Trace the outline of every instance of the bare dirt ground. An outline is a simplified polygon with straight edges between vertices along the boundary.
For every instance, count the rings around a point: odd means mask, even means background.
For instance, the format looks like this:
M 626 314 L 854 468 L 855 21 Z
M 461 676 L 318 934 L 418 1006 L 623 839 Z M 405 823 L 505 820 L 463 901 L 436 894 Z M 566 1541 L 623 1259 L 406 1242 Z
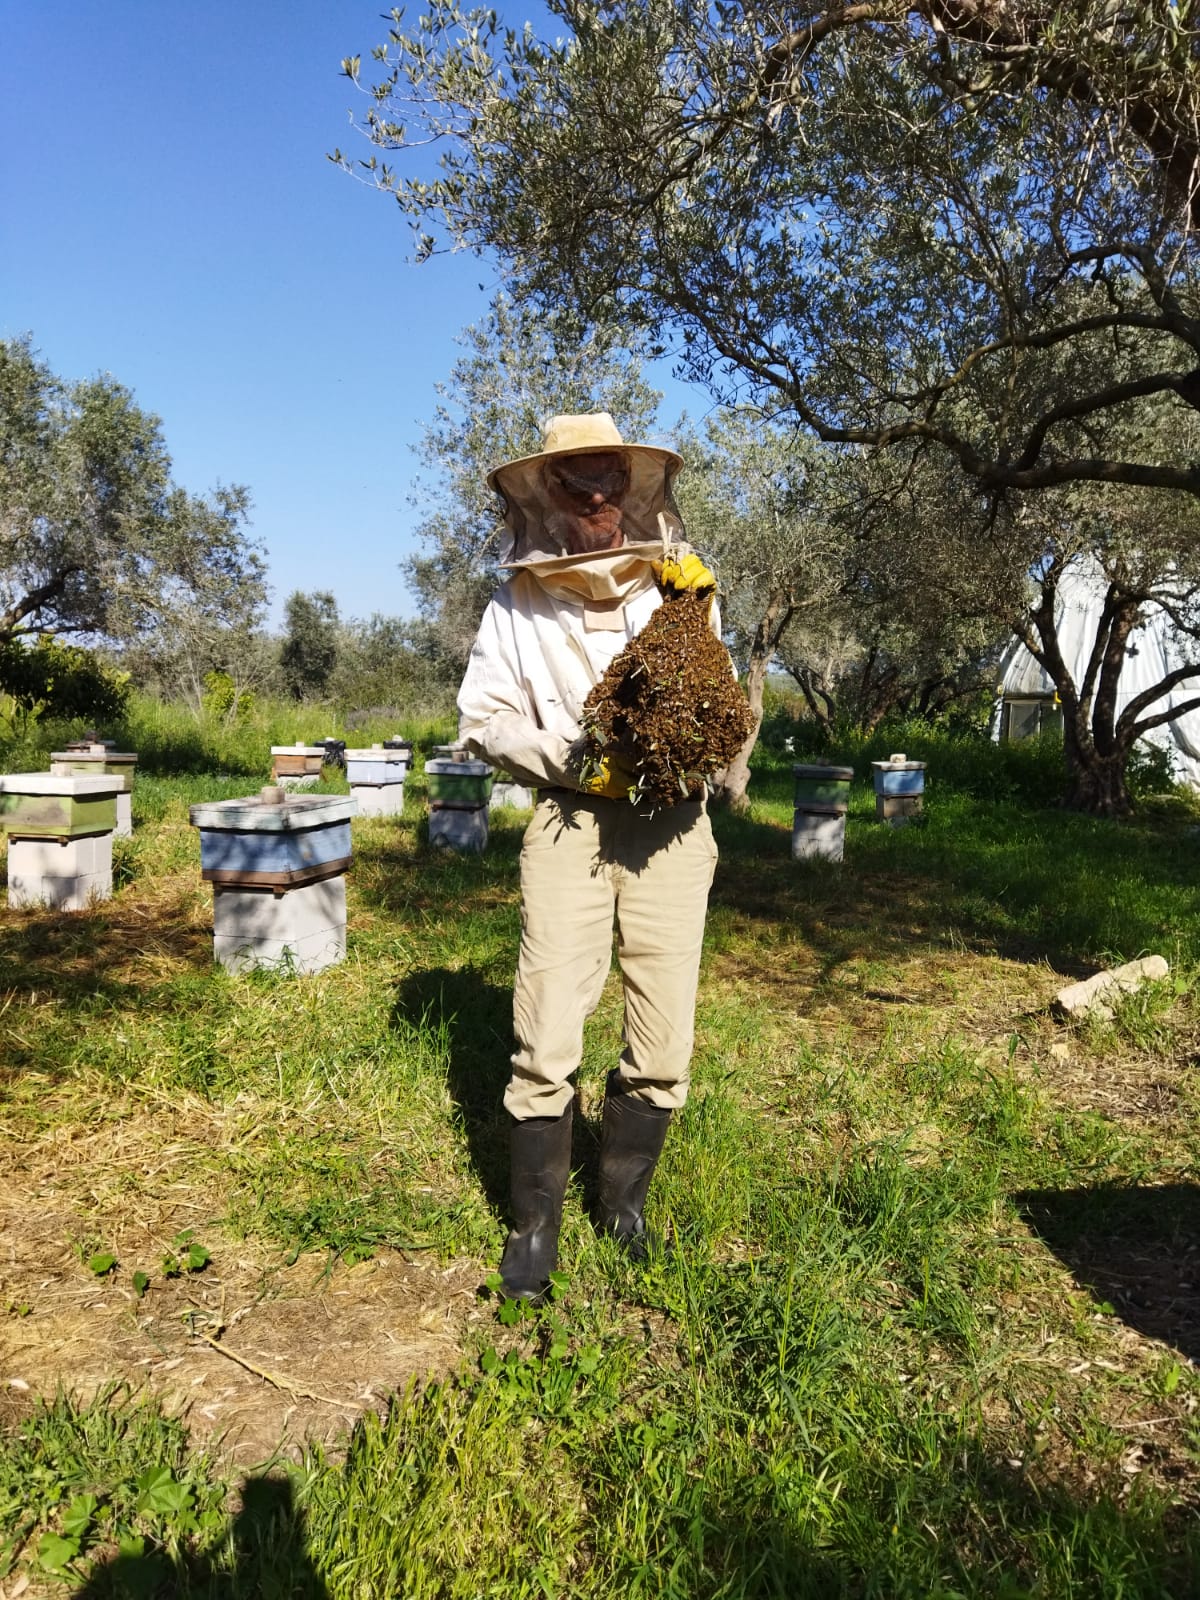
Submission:
M 159 1395 L 171 1411 L 185 1411 L 193 1435 L 242 1469 L 282 1454 L 297 1454 L 306 1440 L 334 1445 L 366 1410 L 384 1410 L 391 1395 L 415 1378 L 444 1375 L 459 1363 L 470 1324 L 482 1315 L 475 1296 L 481 1273 L 473 1263 L 439 1265 L 390 1253 L 348 1268 L 311 1254 L 284 1268 L 247 1247 L 222 1248 L 203 1272 L 155 1280 L 139 1299 L 122 1273 L 120 1282 L 93 1275 L 73 1245 L 86 1224 L 98 1221 L 123 1260 L 150 1260 L 179 1229 L 196 1226 L 194 1214 L 163 1215 L 155 1228 L 114 1218 L 85 1218 L 66 1201 L 31 1208 L 29 1191 L 0 1177 L 0 1377 L 0 1425 L 61 1385 L 85 1399 L 117 1378 Z

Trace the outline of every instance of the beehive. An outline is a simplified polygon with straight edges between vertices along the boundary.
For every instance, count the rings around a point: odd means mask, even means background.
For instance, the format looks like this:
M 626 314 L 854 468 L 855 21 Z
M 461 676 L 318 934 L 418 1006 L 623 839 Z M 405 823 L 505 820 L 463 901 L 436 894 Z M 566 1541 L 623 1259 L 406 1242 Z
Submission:
M 122 779 L 117 774 L 70 775 L 37 773 L 0 775 L 0 824 L 8 836 L 8 901 L 10 908 L 40 904 L 64 910 L 81 910 L 112 895 L 112 840 L 116 822 L 116 803 Z
M 353 796 L 297 796 L 275 785 L 256 796 L 191 806 L 189 815 L 200 834 L 202 877 L 214 887 L 214 958 L 228 969 L 287 966 L 298 972 L 316 972 L 343 958 L 346 946 L 345 874 L 351 862 L 350 820 L 358 806 Z
M 902 753 L 892 754 L 886 762 L 878 761 L 872 763 L 877 819 L 886 821 L 895 827 L 922 813 L 925 782 L 925 762 L 911 761 Z
M 273 784 L 293 788 L 311 787 L 320 780 L 327 751 L 323 745 L 307 746 L 300 742 L 293 746 L 271 746 L 271 778 Z
M 351 793 L 358 802 L 360 815 L 382 815 L 399 814 L 403 810 L 405 781 L 411 766 L 411 744 L 400 747 L 376 744 L 369 748 L 345 750 L 346 771 Z
M 117 794 L 115 834 L 120 837 L 132 836 L 132 793 L 134 776 L 138 758 L 134 752 L 117 752 L 112 741 L 71 741 L 63 752 L 52 752 L 50 771 L 55 776 L 90 775 L 114 776 L 122 781 Z

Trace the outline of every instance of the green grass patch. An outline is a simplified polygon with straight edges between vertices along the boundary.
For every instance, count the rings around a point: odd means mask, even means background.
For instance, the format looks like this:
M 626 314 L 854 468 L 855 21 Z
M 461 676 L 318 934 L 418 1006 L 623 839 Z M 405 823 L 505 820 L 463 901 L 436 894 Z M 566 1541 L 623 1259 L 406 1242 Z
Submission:
M 648 1211 L 673 1248 L 637 1272 L 586 1220 L 597 1146 L 594 1117 L 580 1116 L 563 1236 L 564 1290 L 553 1307 L 511 1323 L 483 1298 L 460 1317 L 457 1370 L 436 1382 L 417 1379 L 333 1445 L 239 1474 L 146 1395 L 122 1386 L 30 1403 L 0 1440 L 0 1573 L 82 1595 L 541 1596 L 817 1597 L 1184 1597 L 1198 1565 L 1200 1311 L 1187 1296 L 1198 1228 L 1195 984 L 1200 938 L 1191 814 L 1161 806 L 1122 826 L 1069 816 L 1047 803 L 1047 755 L 905 734 L 880 738 L 931 763 L 924 820 L 897 831 L 878 824 L 864 772 L 854 787 L 843 865 L 790 860 L 791 762 L 763 754 L 748 815 L 715 817 L 721 856 L 706 940 L 691 1098 L 673 1124 Z M 372 1256 L 491 1270 L 504 1237 L 505 1117 L 522 816 L 497 817 L 486 856 L 455 859 L 428 850 L 416 774 L 404 817 L 356 822 L 347 961 L 309 979 L 216 971 L 189 803 L 254 792 L 267 745 L 340 730 L 283 719 L 218 737 L 140 708 L 129 742 L 150 755 L 135 791 L 136 833 L 118 847 L 118 893 L 86 916 L 7 915 L 0 924 L 0 1117 L 15 1156 L 0 1199 L 33 1228 L 48 1195 L 75 1218 L 71 1238 L 46 1244 L 112 1296 L 155 1256 L 130 1256 L 105 1275 L 86 1261 L 112 1245 L 125 1208 L 192 1206 L 214 1277 L 237 1252 L 311 1270 L 313 1317 L 331 1285 L 348 1294 Z M 1172 976 L 1123 1000 L 1112 1023 L 1059 1025 L 1045 1008 L 1061 981 L 1150 948 L 1168 956 Z M 589 1027 L 580 1079 L 592 1112 L 620 1046 L 620 987 L 613 981 Z M 5 1288 L 12 1328 L 54 1324 L 38 1261 Z

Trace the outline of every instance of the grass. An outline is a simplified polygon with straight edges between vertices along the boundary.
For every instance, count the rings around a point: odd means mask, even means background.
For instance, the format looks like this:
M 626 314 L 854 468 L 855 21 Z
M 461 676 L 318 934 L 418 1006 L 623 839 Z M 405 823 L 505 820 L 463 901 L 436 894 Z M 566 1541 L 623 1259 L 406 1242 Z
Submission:
M 1106 826 L 1021 800 L 1036 770 L 991 791 L 959 742 L 916 751 L 909 731 L 890 742 L 931 762 L 926 819 L 899 831 L 876 825 L 866 782 L 855 784 L 844 865 L 791 862 L 789 762 L 762 755 L 748 817 L 716 817 L 722 855 L 707 932 L 691 1099 L 673 1126 L 650 1207 L 675 1249 L 637 1274 L 586 1223 L 596 1136 L 581 1117 L 557 1304 L 512 1323 L 468 1292 L 450 1322 L 452 1359 L 427 1363 L 421 1332 L 453 1302 L 372 1300 L 373 1285 L 478 1283 L 498 1257 L 504 1214 L 503 1116 L 522 815 L 498 813 L 484 858 L 442 858 L 425 847 L 417 776 L 403 817 L 356 823 L 348 960 L 307 980 L 213 971 L 187 803 L 248 791 L 247 775 L 175 772 L 165 755 L 135 790 L 136 836 L 122 848 L 116 897 L 85 916 L 8 915 L 0 924 L 5 1138 L 14 1153 L 0 1195 L 15 1245 L 4 1283 L 14 1376 L 0 1456 L 0 1585 L 28 1579 L 26 1593 L 369 1596 L 893 1596 L 1182 1597 L 1194 1592 L 1200 1476 L 1196 1041 L 1197 855 L 1185 806 Z M 278 1425 L 309 1389 L 334 1394 L 356 1349 L 385 1330 L 408 1376 L 302 1451 L 251 1461 L 164 1392 L 168 1371 L 234 1375 L 203 1336 L 244 1356 L 257 1322 L 296 1293 L 296 1312 L 241 1395 Z M 1123 1002 L 1112 1025 L 1057 1024 L 1046 1006 L 1065 979 L 1152 948 L 1169 957 L 1172 976 Z M 590 1027 L 580 1082 L 590 1111 L 620 1043 L 620 993 L 611 982 Z M 162 1254 L 187 1227 L 212 1261 L 167 1279 Z M 65 1330 L 76 1341 L 58 1393 L 34 1354 Z M 157 1388 L 81 1383 L 107 1360 L 113 1381 L 161 1371 Z

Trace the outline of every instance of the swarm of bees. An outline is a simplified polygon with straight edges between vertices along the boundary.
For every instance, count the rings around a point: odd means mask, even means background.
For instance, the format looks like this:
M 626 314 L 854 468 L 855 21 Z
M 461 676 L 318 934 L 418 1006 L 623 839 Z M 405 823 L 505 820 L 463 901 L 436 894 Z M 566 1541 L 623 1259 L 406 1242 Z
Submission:
M 662 807 L 703 796 L 705 777 L 727 766 L 745 742 L 751 727 L 751 711 L 733 675 L 727 650 L 712 632 L 708 620 L 709 596 L 686 593 L 670 594 L 642 630 L 615 659 L 586 699 L 581 720 L 585 737 L 585 769 L 613 751 L 634 766 L 636 781 L 630 800 Z

